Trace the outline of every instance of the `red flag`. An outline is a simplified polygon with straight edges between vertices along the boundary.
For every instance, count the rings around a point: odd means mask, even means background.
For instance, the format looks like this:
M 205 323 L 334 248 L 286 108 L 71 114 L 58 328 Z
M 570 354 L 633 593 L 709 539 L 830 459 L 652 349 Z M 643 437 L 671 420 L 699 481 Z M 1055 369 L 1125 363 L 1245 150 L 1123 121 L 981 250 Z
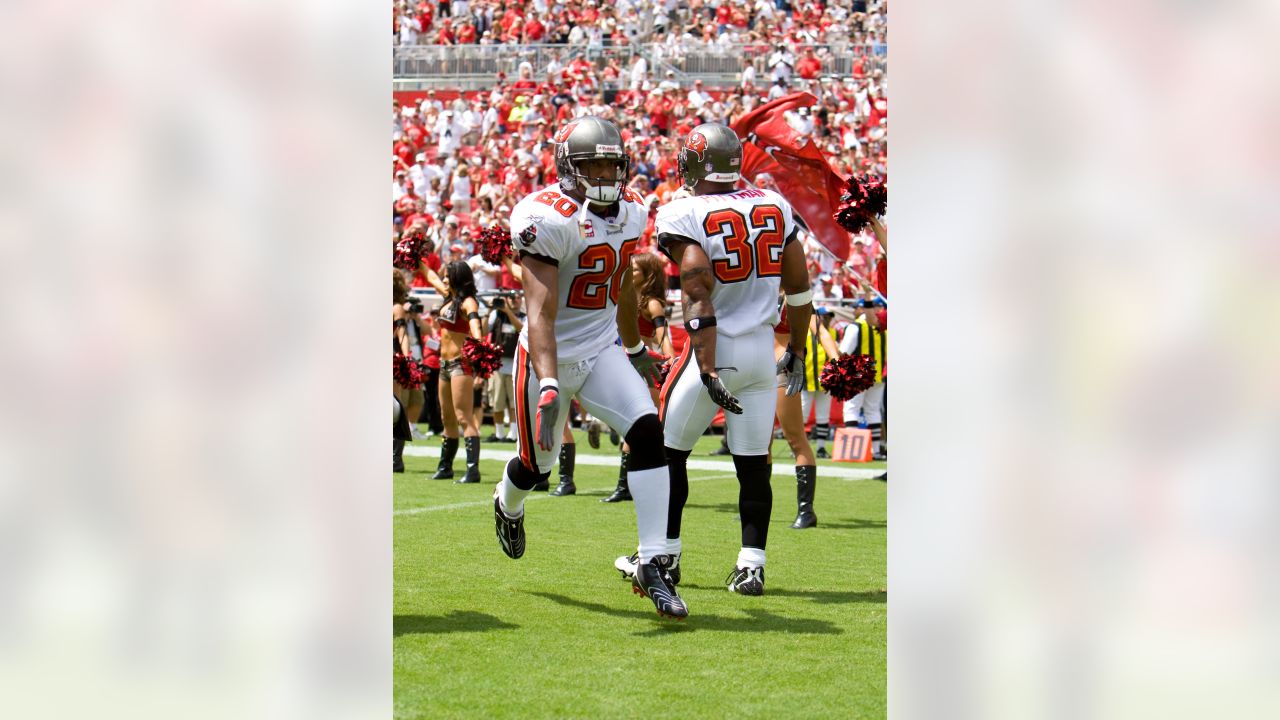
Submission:
M 842 261 L 848 259 L 850 236 L 833 218 L 846 186 L 846 179 L 833 169 L 820 149 L 786 122 L 783 112 L 813 105 L 818 99 L 805 91 L 776 99 L 753 110 L 740 118 L 732 127 L 742 140 L 744 150 L 741 174 L 749 182 L 754 182 L 758 174 L 769 173 L 779 191 L 793 207 L 820 243 Z

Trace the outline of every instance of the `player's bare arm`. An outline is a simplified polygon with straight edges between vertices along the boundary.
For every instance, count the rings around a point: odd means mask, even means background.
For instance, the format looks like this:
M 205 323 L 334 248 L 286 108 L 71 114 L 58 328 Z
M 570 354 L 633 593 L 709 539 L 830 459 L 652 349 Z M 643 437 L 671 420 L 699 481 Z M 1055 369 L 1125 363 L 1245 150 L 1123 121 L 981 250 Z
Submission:
M 631 272 L 623 272 L 617 304 L 617 313 L 616 318 L 619 336 L 633 366 L 647 383 L 656 387 L 661 383 L 661 375 L 656 362 L 649 354 L 640 335 L 638 323 L 639 315 L 639 297 L 634 285 Z
M 638 325 L 639 313 L 639 299 L 630 272 L 623 272 L 616 308 L 616 319 L 619 335 L 625 348 L 631 348 L 642 343 Z
M 788 299 L 785 305 L 785 310 L 790 328 L 790 348 L 802 350 L 805 346 L 805 333 L 810 324 L 813 308 L 811 299 L 799 297 L 810 290 L 805 255 L 801 243 L 793 241 L 787 244 L 783 251 L 782 262 L 782 275 L 781 286 Z M 798 304 L 793 304 L 793 300 L 803 300 Z
M 555 335 L 555 324 L 557 313 L 558 267 L 525 254 L 521 260 L 527 312 L 529 348 L 535 372 L 540 379 L 557 379 L 557 345 Z
M 701 246 L 694 243 L 684 243 L 675 246 L 675 252 L 680 258 L 682 296 L 686 325 L 702 380 L 712 400 L 729 412 L 740 415 L 743 411 L 740 402 L 723 384 L 715 368 L 716 346 L 715 312 L 711 297 L 715 282 L 710 260 Z
M 716 334 L 714 326 L 694 327 L 689 323 L 702 318 L 714 318 L 715 310 L 711 298 L 715 280 L 710 260 L 703 249 L 695 243 L 680 243 L 673 248 L 673 253 L 680 258 L 680 264 L 683 311 L 695 357 L 701 373 L 717 377 L 715 366 Z
M 806 334 L 809 330 L 812 317 L 812 293 L 808 283 L 809 274 L 802 244 L 793 240 L 786 244 L 783 252 L 781 285 L 785 296 L 785 305 L 790 332 L 788 344 L 776 367 L 778 373 L 785 373 L 787 379 L 785 394 L 792 397 L 804 387 L 804 361 L 806 350 Z

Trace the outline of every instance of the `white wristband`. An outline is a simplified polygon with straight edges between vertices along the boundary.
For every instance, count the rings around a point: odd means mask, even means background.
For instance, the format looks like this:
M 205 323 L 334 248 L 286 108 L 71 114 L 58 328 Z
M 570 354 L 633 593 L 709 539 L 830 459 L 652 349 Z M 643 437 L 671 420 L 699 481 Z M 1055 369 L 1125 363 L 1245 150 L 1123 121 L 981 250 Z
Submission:
M 542 391 L 551 388 L 559 389 L 558 380 L 555 378 L 545 378 L 540 380 L 540 391 Z
M 643 340 L 634 346 L 625 348 L 625 350 L 629 355 L 633 355 L 641 351 L 644 347 Z
M 812 289 L 798 293 L 786 295 L 786 301 L 788 306 L 802 306 L 808 304 L 812 301 Z

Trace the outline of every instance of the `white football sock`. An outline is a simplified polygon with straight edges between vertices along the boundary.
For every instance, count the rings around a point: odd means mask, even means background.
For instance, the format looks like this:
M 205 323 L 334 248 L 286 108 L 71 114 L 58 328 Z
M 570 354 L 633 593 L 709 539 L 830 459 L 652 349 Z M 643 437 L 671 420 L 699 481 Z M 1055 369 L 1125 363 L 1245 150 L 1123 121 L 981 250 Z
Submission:
M 628 472 L 629 488 L 634 501 L 639 539 L 638 553 L 640 563 L 648 562 L 653 556 L 665 553 L 667 548 L 666 530 L 670 489 L 669 469 L 665 466 L 643 470 L 632 470 Z
M 742 547 L 739 553 L 737 561 L 737 566 L 751 568 L 763 567 L 765 564 L 765 550 L 757 548 Z
M 681 538 L 669 539 L 666 540 L 666 553 L 674 556 L 679 555 L 682 551 L 682 542 Z
M 495 436 L 500 439 L 505 439 L 506 433 L 505 424 L 499 424 L 495 423 Z
M 517 433 L 516 420 L 511 420 L 508 424 L 508 433 L 510 437 L 514 438 L 518 437 Z
M 503 478 L 498 484 L 496 490 L 501 508 L 505 514 L 514 519 L 523 515 L 525 498 L 530 494 L 531 490 L 523 490 L 515 486 L 505 471 Z

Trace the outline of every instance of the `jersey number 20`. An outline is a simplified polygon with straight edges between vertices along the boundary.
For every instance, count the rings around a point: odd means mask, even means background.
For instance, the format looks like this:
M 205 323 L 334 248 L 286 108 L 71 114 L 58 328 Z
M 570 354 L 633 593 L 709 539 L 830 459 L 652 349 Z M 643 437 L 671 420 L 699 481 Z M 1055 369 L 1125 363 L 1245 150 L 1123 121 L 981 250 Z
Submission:
M 623 242 L 618 252 L 609 244 L 599 244 L 588 246 L 579 257 L 578 269 L 586 271 L 576 277 L 570 287 L 566 306 L 576 309 L 595 310 L 605 309 L 607 300 L 616 304 L 624 273 L 630 271 L 630 259 L 637 246 L 637 240 Z
M 749 219 L 736 209 L 724 208 L 711 212 L 705 217 L 703 229 L 708 238 L 720 236 L 729 257 L 713 261 L 713 269 L 718 280 L 723 283 L 739 282 L 750 277 L 753 271 L 760 277 L 781 276 L 781 259 L 784 241 L 784 224 L 782 212 L 776 205 L 758 205 L 752 208 Z M 755 236 L 754 248 L 751 238 Z

